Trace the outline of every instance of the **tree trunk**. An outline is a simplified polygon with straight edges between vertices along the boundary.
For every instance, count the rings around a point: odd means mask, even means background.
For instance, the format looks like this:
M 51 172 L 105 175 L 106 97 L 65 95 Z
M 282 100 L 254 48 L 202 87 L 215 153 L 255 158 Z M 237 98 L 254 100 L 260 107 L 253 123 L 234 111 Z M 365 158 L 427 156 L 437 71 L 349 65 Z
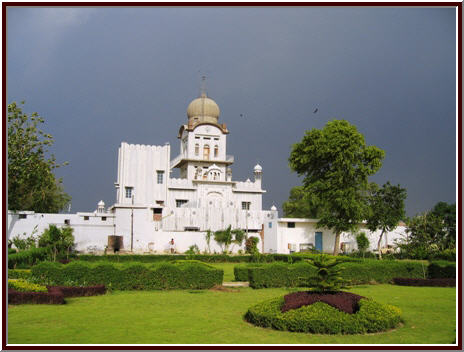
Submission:
M 335 242 L 333 254 L 335 256 L 339 254 L 340 246 L 340 233 L 336 233 L 335 236 Z
M 381 242 L 384 232 L 384 230 L 382 230 L 382 231 L 379 238 L 378 242 L 378 246 L 379 260 L 382 260 L 381 246 Z

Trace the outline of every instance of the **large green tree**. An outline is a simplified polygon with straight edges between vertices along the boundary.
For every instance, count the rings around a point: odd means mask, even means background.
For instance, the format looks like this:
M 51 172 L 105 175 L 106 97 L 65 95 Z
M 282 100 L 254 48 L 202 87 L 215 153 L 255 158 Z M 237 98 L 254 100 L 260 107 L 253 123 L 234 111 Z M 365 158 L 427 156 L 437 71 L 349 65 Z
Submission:
M 368 197 L 369 210 L 367 218 L 367 228 L 373 232 L 381 230 L 377 246 L 379 255 L 379 259 L 382 259 L 381 248 L 381 241 L 385 232 L 390 231 L 397 227 L 399 221 L 405 218 L 404 202 L 407 196 L 406 189 L 400 187 L 400 185 L 391 185 L 389 181 L 379 188 L 376 184 L 371 184 L 370 193 Z
M 53 144 L 52 136 L 40 130 L 38 125 L 45 122 L 37 113 L 27 114 L 22 112 L 22 108 L 14 102 L 8 105 L 8 210 L 30 210 L 45 213 L 56 213 L 63 209 L 71 199 L 63 190 L 61 179 L 56 179 L 53 170 L 65 164 L 57 164 L 54 155 L 48 155 L 48 147 Z
M 316 202 L 319 200 L 311 194 L 305 191 L 304 186 L 294 186 L 290 191 L 290 195 L 288 200 L 283 203 L 283 211 L 285 217 L 298 218 L 317 218 L 319 214 L 320 210 L 322 206 Z
M 368 188 L 368 176 L 372 175 L 380 169 L 384 155 L 384 151 L 374 146 L 367 146 L 363 135 L 357 131 L 355 126 L 344 120 L 334 120 L 327 123 L 323 129 L 314 129 L 307 131 L 301 142 L 294 144 L 289 159 L 290 167 L 300 175 L 304 176 L 303 184 L 305 191 L 316 197 L 318 204 L 323 204 L 319 218 L 318 227 L 324 227 L 334 230 L 335 236 L 334 255 L 339 254 L 340 234 L 345 231 L 354 231 L 358 228 L 358 224 L 365 218 L 367 211 L 366 193 Z

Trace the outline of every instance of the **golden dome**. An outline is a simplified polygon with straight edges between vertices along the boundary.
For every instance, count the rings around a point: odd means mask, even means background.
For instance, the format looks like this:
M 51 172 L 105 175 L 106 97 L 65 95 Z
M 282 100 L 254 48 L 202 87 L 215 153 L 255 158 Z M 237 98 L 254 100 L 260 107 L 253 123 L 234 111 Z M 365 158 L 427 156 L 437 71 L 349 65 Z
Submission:
M 187 115 L 189 119 L 194 119 L 195 122 L 210 122 L 217 123 L 220 112 L 219 106 L 217 105 L 215 101 L 207 97 L 205 93 L 202 93 L 200 97 L 192 101 L 188 106 L 187 111 Z

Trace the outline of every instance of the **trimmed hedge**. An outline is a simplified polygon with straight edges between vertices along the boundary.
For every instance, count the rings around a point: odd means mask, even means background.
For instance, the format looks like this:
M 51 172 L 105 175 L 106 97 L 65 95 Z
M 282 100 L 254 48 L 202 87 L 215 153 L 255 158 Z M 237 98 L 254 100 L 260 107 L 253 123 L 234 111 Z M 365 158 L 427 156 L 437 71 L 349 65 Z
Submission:
M 343 269 L 341 276 L 351 285 L 374 283 L 390 283 L 394 277 L 423 278 L 427 269 L 421 262 L 366 260 L 358 263 L 354 262 L 348 262 L 340 264 Z M 303 281 L 311 276 L 315 275 L 316 268 L 310 264 L 302 262 L 294 264 L 275 263 L 257 267 L 249 266 L 247 268 L 250 287 L 255 288 L 278 287 L 294 287 L 302 285 Z M 237 269 L 241 279 L 245 278 L 244 269 Z
M 456 263 L 454 262 L 440 261 L 434 261 L 436 262 L 431 262 L 428 267 L 428 278 L 456 278 Z
M 13 289 L 9 288 L 8 291 L 8 304 L 25 304 L 29 303 L 38 304 L 65 304 L 63 293 L 59 290 L 52 290 L 46 293 L 42 292 L 19 292 Z
M 98 286 L 80 287 L 54 286 L 47 286 L 44 292 L 21 292 L 12 288 L 8 288 L 8 304 L 25 304 L 29 303 L 38 304 L 65 304 L 64 297 L 76 297 L 100 295 L 106 293 L 106 287 L 103 285 L 96 285 Z
M 29 279 L 31 276 L 31 270 L 29 269 L 8 269 L 8 279 Z
M 434 278 L 430 279 L 410 278 L 394 278 L 393 283 L 397 285 L 408 286 L 421 286 L 444 287 L 456 287 L 456 278 Z
M 49 247 L 43 247 L 41 248 L 33 248 L 29 250 L 16 253 L 8 255 L 8 269 L 14 269 L 18 267 L 29 267 L 39 262 L 47 259 L 49 252 Z
M 264 265 L 262 264 L 257 263 L 255 264 L 242 265 L 234 266 L 234 280 L 237 281 L 249 281 L 249 268 L 258 267 L 260 267 Z
M 16 291 L 23 292 L 48 292 L 47 288 L 48 287 L 37 284 L 30 283 L 26 281 L 19 279 L 12 279 L 14 280 L 9 279 L 8 282 L 8 288 L 11 289 L 15 289 Z
M 222 284 L 223 270 L 214 268 L 203 263 L 160 263 L 149 265 L 145 265 L 138 263 L 131 263 L 124 265 L 118 265 L 103 262 L 94 264 L 82 262 L 72 262 L 66 265 L 48 262 L 44 262 L 32 267 L 32 275 L 40 281 L 56 285 L 65 285 L 71 282 L 73 286 L 84 285 L 82 286 L 102 284 L 114 289 L 125 290 L 177 289 L 205 289 Z
M 341 311 L 325 303 L 319 302 L 282 313 L 281 308 L 284 303 L 284 297 L 279 297 L 258 304 L 249 308 L 244 317 L 249 322 L 255 325 L 263 327 L 270 327 L 278 330 L 325 334 L 351 334 L 370 333 L 388 330 L 395 327 L 402 321 L 400 309 L 396 307 L 379 303 L 369 299 L 361 299 L 358 304 L 360 309 L 354 314 L 349 314 Z

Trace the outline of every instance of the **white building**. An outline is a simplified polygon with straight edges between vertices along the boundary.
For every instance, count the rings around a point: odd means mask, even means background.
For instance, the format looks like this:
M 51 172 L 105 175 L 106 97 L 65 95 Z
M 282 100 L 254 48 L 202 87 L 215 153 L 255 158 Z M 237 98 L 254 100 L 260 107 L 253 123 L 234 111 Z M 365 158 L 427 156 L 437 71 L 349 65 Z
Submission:
M 188 121 L 179 128 L 180 152 L 171 160 L 170 145 L 156 146 L 122 143 L 118 152 L 118 169 L 116 186 L 116 203 L 105 210 L 105 204 L 101 200 L 94 212 L 70 214 L 38 214 L 27 212 L 8 213 L 8 238 L 20 234 L 42 233 L 50 224 L 73 226 L 78 250 L 84 252 L 103 251 L 109 242 L 109 236 L 122 236 L 122 250 L 140 252 L 165 252 L 169 247 L 169 240 L 174 239 L 177 252 L 184 252 L 195 243 L 202 251 L 207 248 L 205 231 L 224 229 L 230 225 L 233 229 L 242 229 L 261 239 L 259 249 L 264 252 L 288 253 L 314 247 L 325 252 L 333 252 L 334 236 L 331 231 L 316 229 L 317 220 L 305 219 L 279 219 L 275 206 L 269 211 L 262 210 L 262 179 L 263 169 L 259 164 L 254 167 L 252 180 L 234 181 L 232 175 L 233 156 L 227 154 L 227 136 L 229 132 L 225 124 L 219 122 L 220 109 L 214 101 L 202 93 L 200 97 L 192 101 L 187 108 Z M 352 235 L 344 234 L 341 239 L 349 249 L 354 248 Z M 180 178 L 170 178 L 171 171 L 174 167 L 180 170 Z M 220 253 L 220 247 L 211 240 L 211 249 Z M 377 242 L 371 239 L 371 247 L 375 248 Z M 391 234 L 388 238 L 390 244 L 394 238 Z M 404 228 L 397 231 L 403 235 Z

